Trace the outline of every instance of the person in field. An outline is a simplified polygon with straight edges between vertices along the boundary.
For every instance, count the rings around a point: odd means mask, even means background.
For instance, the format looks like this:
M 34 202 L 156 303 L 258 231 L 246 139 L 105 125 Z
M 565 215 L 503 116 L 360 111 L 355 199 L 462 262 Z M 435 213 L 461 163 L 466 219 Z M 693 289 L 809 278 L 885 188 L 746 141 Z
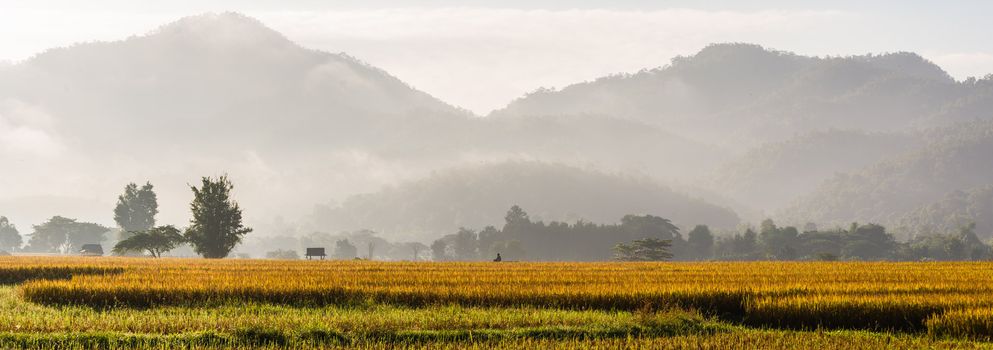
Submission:
M 497 253 L 497 255 L 495 259 L 492 261 L 496 262 L 500 262 L 502 261 L 502 257 L 501 257 L 500 253 Z

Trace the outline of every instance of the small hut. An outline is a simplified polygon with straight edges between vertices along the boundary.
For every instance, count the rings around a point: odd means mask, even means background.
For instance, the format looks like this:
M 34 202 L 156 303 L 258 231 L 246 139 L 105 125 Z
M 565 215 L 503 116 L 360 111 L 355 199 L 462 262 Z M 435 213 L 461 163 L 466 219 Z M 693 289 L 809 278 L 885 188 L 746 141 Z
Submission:
M 320 257 L 321 260 L 324 260 L 325 256 L 326 256 L 325 249 L 326 248 L 320 247 L 316 248 L 306 248 L 306 253 L 305 255 L 308 261 L 314 257 Z

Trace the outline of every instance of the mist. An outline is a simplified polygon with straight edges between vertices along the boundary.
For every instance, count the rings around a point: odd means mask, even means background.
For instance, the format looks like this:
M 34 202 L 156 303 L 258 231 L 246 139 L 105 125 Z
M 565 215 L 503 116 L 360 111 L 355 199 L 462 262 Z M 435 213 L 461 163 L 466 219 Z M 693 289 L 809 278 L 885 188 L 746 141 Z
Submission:
M 758 259 L 763 255 L 728 248 L 750 232 L 814 234 L 869 232 L 877 225 L 906 245 L 937 235 L 954 235 L 969 226 L 984 242 L 993 237 L 993 99 L 992 56 L 922 44 L 924 53 L 867 42 L 834 50 L 786 40 L 783 31 L 804 29 L 821 36 L 831 29 L 864 21 L 855 8 L 742 11 L 663 9 L 637 12 L 615 9 L 399 8 L 274 12 L 256 8 L 241 12 L 174 13 L 190 10 L 178 8 L 130 20 L 132 24 L 84 38 L 67 34 L 47 48 L 21 44 L 21 52 L 1 52 L 0 74 L 0 212 L 25 236 L 55 215 L 107 227 L 104 245 L 112 246 L 122 228 L 114 217 L 115 204 L 128 183 L 153 183 L 158 202 L 157 225 L 190 226 L 192 190 L 204 177 L 228 176 L 250 232 L 231 256 L 277 257 L 276 250 L 297 251 L 316 245 L 331 249 L 346 240 L 362 253 L 341 256 L 393 260 L 480 260 L 501 250 L 522 260 L 607 260 L 614 244 L 657 233 L 689 250 L 688 233 L 704 225 L 719 238 L 708 253 L 676 253 L 676 259 Z M 620 41 L 609 31 L 598 37 L 590 32 L 620 23 L 627 25 L 615 31 L 634 34 Z M 806 245 L 791 248 L 795 258 L 825 253 Z M 572 255 L 559 252 L 552 243 L 572 239 Z M 703 21 L 723 23 L 688 39 Z M 477 246 L 472 254 L 460 251 L 470 236 Z M 76 18 L 87 13 L 64 11 L 61 18 Z M 452 18 L 485 19 L 476 26 Z M 174 255 L 194 255 L 188 248 Z

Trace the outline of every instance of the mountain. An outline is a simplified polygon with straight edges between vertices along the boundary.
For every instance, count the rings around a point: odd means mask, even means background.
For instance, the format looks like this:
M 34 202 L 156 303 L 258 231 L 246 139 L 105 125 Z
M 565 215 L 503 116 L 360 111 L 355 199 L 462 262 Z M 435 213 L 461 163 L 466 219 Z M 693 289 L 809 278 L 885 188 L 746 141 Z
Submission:
M 800 134 L 835 128 L 880 132 L 907 131 L 938 114 L 949 106 L 971 95 L 975 87 L 955 81 L 939 67 L 915 54 L 905 53 L 843 57 L 808 57 L 747 44 L 714 44 L 689 57 L 678 57 L 665 67 L 629 74 L 612 76 L 568 86 L 558 90 L 544 89 L 520 98 L 501 110 L 493 112 L 492 116 L 570 114 L 595 113 L 642 121 L 654 125 L 662 125 L 671 132 L 734 149 L 785 139 Z
M 531 215 L 532 219 L 566 221 L 582 220 L 598 223 L 615 223 L 626 214 L 651 214 L 668 218 L 686 230 L 696 224 L 707 224 L 719 228 L 734 228 L 739 219 L 734 212 L 672 190 L 644 178 L 608 174 L 564 165 L 535 162 L 508 162 L 503 163 L 464 167 L 436 173 L 426 178 L 383 189 L 378 192 L 354 196 L 346 200 L 339 206 L 321 208 L 312 215 L 312 229 L 329 232 L 363 229 L 372 229 L 394 239 L 425 240 L 456 232 L 459 227 L 480 229 L 487 225 L 502 225 L 505 213 L 513 205 L 519 205 Z
M 144 35 L 116 42 L 79 44 L 71 47 L 49 50 L 2 72 L 0 79 L 0 98 L 42 109 L 53 116 L 55 132 L 65 135 L 82 135 L 69 139 L 70 146 L 112 152 L 122 143 L 142 149 L 158 147 L 157 143 L 181 141 L 186 146 L 225 149 L 248 146 L 263 149 L 297 146 L 338 144 L 354 136 L 353 130 L 366 128 L 413 113 L 438 114 L 466 117 L 467 113 L 413 88 L 384 72 L 343 54 L 331 54 L 302 48 L 253 19 L 233 13 L 188 17 Z
M 859 170 L 837 175 L 823 183 L 816 191 L 803 197 L 781 214 L 786 221 L 842 224 L 853 221 L 868 222 L 896 225 L 914 210 L 939 201 L 957 191 L 968 191 L 993 184 L 993 124 L 992 120 L 965 123 L 949 127 L 934 129 L 924 133 L 925 147 L 893 159 L 883 161 Z
M 921 142 L 916 136 L 900 133 L 868 133 L 859 131 L 830 129 L 796 136 L 784 141 L 766 143 L 751 150 L 714 171 L 710 184 L 712 189 L 743 203 L 770 211 L 784 207 L 796 199 L 797 195 L 811 192 L 824 181 L 839 173 L 854 171 L 884 159 L 889 159 L 921 146 Z
M 293 222 L 311 212 L 315 203 L 346 202 L 327 211 L 318 230 L 357 229 L 366 224 L 398 235 L 442 231 L 447 234 L 453 226 L 492 224 L 509 204 L 520 201 L 544 217 L 613 222 L 628 209 L 667 215 L 684 225 L 706 222 L 732 227 L 738 220 L 732 212 L 704 202 L 715 203 L 752 218 L 807 197 L 786 211 L 799 220 L 836 221 L 866 220 L 897 221 L 911 211 L 939 201 L 958 190 L 968 192 L 989 183 L 969 176 L 985 174 L 983 159 L 959 159 L 957 154 L 922 156 L 942 143 L 940 133 L 956 134 L 951 140 L 968 140 L 967 132 L 948 127 L 957 122 L 977 126 L 993 118 L 993 78 L 955 82 L 940 68 L 913 53 L 835 57 L 808 57 L 746 44 L 714 44 L 692 56 L 675 58 L 668 66 L 571 85 L 560 90 L 540 90 L 482 118 L 407 85 L 401 79 L 349 56 L 304 48 L 252 18 L 232 13 L 189 16 L 142 35 L 112 42 L 91 42 L 48 50 L 20 63 L 0 65 L 0 212 L 24 228 L 57 214 L 110 226 L 116 196 L 128 182 L 152 181 L 160 197 L 160 223 L 182 225 L 188 221 L 189 185 L 203 176 L 230 175 L 250 225 L 283 217 Z M 552 198 L 574 198 L 549 179 L 521 193 L 495 186 L 484 194 L 493 197 L 493 206 L 467 212 L 447 210 L 436 215 L 410 209 L 413 214 L 379 224 L 365 217 L 360 207 L 385 218 L 376 199 L 417 184 L 433 183 L 431 193 L 456 193 L 461 177 L 431 176 L 436 170 L 509 163 L 529 166 L 496 167 L 505 178 L 584 178 L 582 194 L 594 191 L 627 193 L 633 203 L 615 197 L 578 204 Z M 569 170 L 533 170 L 536 164 L 560 164 Z M 945 169 L 921 174 L 902 168 L 916 166 Z M 681 195 L 657 183 L 693 191 L 693 196 Z M 634 174 L 636 185 L 608 174 Z M 575 169 L 598 169 L 598 175 L 574 175 Z M 382 194 L 351 197 L 372 192 L 396 185 Z M 438 177 L 452 181 L 450 190 L 440 181 Z M 689 203 L 684 211 L 672 203 Z M 902 155 L 919 147 L 926 151 Z
M 186 17 L 146 34 L 112 42 L 90 42 L 49 50 L 24 61 L 0 68 L 0 163 L 9 164 L 0 180 L 0 211 L 25 228 L 55 214 L 109 224 L 114 199 L 127 182 L 151 180 L 159 192 L 164 223 L 185 224 L 189 188 L 184 184 L 197 182 L 199 176 L 227 174 L 235 181 L 237 198 L 248 210 L 247 219 L 265 221 L 275 216 L 298 217 L 314 205 L 426 176 L 433 170 L 479 161 L 540 160 L 594 166 L 610 171 L 635 172 L 666 180 L 691 178 L 726 159 L 725 152 L 643 122 L 590 113 L 566 118 L 552 115 L 523 118 L 480 118 L 409 86 L 400 79 L 349 56 L 303 48 L 254 19 L 233 12 Z M 17 203 L 36 203 L 38 198 L 52 198 L 46 205 L 25 207 Z

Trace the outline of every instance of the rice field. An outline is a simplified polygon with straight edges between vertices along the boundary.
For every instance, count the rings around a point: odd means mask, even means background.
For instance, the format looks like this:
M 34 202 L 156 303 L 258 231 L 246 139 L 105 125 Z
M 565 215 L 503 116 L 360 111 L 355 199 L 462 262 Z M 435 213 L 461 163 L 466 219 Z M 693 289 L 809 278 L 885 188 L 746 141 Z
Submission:
M 989 348 L 993 332 L 993 263 L 784 262 L 616 263 L 466 263 L 95 258 L 5 257 L 0 261 L 0 348 L 238 348 L 247 347 L 302 348 L 354 347 L 361 348 L 493 348 L 726 348 L 732 343 L 751 348 L 808 348 L 812 344 L 849 349 L 853 341 L 866 348 Z

